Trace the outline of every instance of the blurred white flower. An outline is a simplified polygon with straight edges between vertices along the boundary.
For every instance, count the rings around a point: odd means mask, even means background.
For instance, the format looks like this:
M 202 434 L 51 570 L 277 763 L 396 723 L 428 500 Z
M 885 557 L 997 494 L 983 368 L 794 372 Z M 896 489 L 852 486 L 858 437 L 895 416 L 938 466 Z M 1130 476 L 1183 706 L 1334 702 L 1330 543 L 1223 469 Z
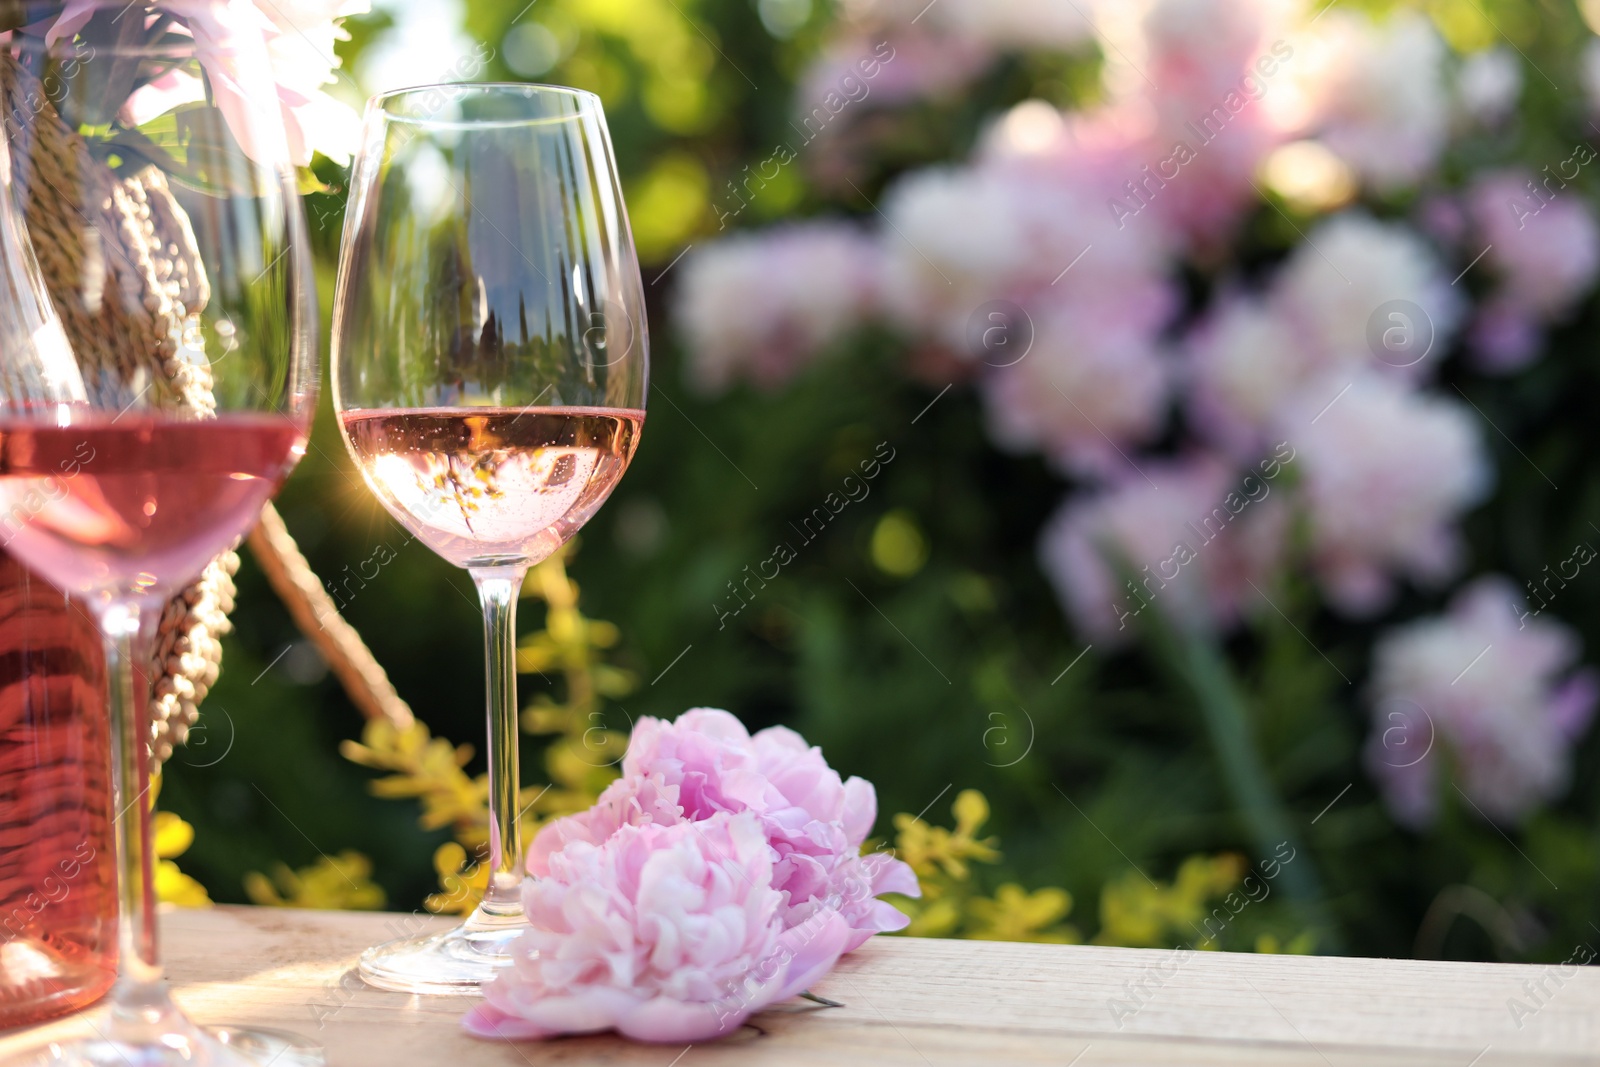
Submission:
M 1010 300 L 1023 306 L 1072 300 L 1116 310 L 1105 317 L 1158 329 L 1174 305 L 1160 225 L 1117 227 L 1084 161 L 1076 174 L 1055 166 L 1055 160 L 997 160 L 966 168 L 932 168 L 914 173 L 892 186 L 882 206 L 889 223 L 883 234 L 888 266 L 886 301 L 892 314 L 911 331 L 932 334 L 960 358 L 980 359 L 966 339 L 971 315 L 988 300 Z
M 1185 381 L 1190 414 L 1197 431 L 1238 459 L 1256 452 L 1287 399 L 1304 383 L 1310 363 L 1300 330 L 1275 305 L 1247 297 L 1222 299 L 1205 321 L 1191 333 L 1185 346 L 1187 361 Z
M 1365 761 L 1397 820 L 1412 827 L 1425 827 L 1437 817 L 1440 796 L 1457 787 L 1479 813 L 1497 822 L 1513 823 L 1564 790 L 1569 778 L 1569 747 L 1587 724 L 1600 691 L 1592 668 L 1560 678 L 1579 658 L 1577 635 L 1560 623 L 1524 617 L 1523 603 L 1509 579 L 1487 576 L 1455 595 L 1446 614 L 1411 623 L 1388 633 L 1376 644 L 1370 697 L 1374 729 L 1365 747 Z
M 838 99 L 849 99 L 852 93 L 860 98 L 853 103 L 872 101 L 872 106 L 900 105 L 949 94 L 966 85 L 994 61 L 994 53 L 980 42 L 942 34 L 920 25 L 877 30 L 863 30 L 835 38 L 827 44 L 801 75 L 796 101 L 801 122 L 818 107 L 827 105 L 831 93 Z M 818 132 L 815 122 L 804 132 L 807 139 Z
M 1591 37 L 1585 45 L 1580 58 L 1580 78 L 1591 115 L 1600 115 L 1600 37 Z
M 1412 382 L 1431 373 L 1447 346 L 1459 315 L 1459 303 L 1429 245 L 1408 228 L 1352 212 L 1324 221 L 1296 248 L 1272 282 L 1265 298 L 1225 296 L 1191 333 L 1186 344 L 1189 408 L 1197 427 L 1210 441 L 1242 460 L 1258 450 L 1293 400 L 1312 382 L 1335 371 L 1344 376 L 1341 386 L 1365 369 Z
M 1014 351 L 992 353 L 982 386 L 991 437 L 1004 449 L 1043 451 L 1064 468 L 1080 473 L 1103 474 L 1127 467 L 1123 451 L 1158 435 L 1163 425 L 1168 391 L 1167 370 L 1149 325 L 1119 314 L 1118 309 L 1058 301 L 1027 311 L 1032 345 L 1025 353 Z
M 1380 192 L 1413 184 L 1432 168 L 1444 147 L 1449 123 L 1449 99 L 1442 72 L 1446 48 L 1425 14 L 1400 9 L 1379 26 L 1360 14 L 1334 9 L 1318 19 L 1306 63 L 1296 68 L 1302 85 L 1312 100 L 1312 124 L 1326 144 Z
M 1453 523 L 1487 493 L 1493 474 L 1474 415 L 1453 400 L 1416 392 L 1391 378 L 1360 370 L 1329 374 L 1311 383 L 1282 411 L 1277 432 L 1297 450 L 1298 502 L 1307 515 L 1313 565 L 1332 605 L 1350 615 L 1364 615 L 1383 607 L 1392 593 L 1391 573 L 1400 572 L 1422 583 L 1440 582 L 1456 571 L 1461 559 L 1460 539 Z
M 1046 524 L 1039 545 L 1040 563 L 1068 614 L 1083 635 L 1111 646 L 1132 638 L 1142 612 L 1153 609 L 1181 627 L 1227 628 L 1238 620 L 1245 597 L 1256 595 L 1249 583 L 1264 584 L 1281 559 L 1287 526 L 1285 501 L 1273 480 L 1256 471 L 1241 480 L 1230 466 L 1212 457 L 1173 462 L 1143 460 L 1141 473 L 1130 471 L 1106 489 L 1070 497 Z
M 1523 86 L 1523 74 L 1519 59 L 1511 50 L 1503 47 L 1494 47 L 1473 54 L 1462 62 L 1457 78 L 1457 92 L 1460 105 L 1465 114 L 1482 125 L 1494 125 L 1502 121 L 1514 111 Z
M 759 235 L 737 234 L 688 254 L 676 298 L 676 315 L 690 352 L 690 377 L 704 391 L 719 391 L 741 377 L 767 389 L 787 381 L 815 356 L 859 327 L 877 306 L 881 256 L 875 241 L 847 223 L 811 222 L 776 228 Z
M 1082 6 L 1057 0 L 940 0 L 936 5 L 922 9 L 928 19 L 957 38 L 980 42 L 999 50 L 1068 50 L 1093 37 L 1094 27 Z
M 1461 315 L 1461 303 L 1432 248 L 1416 232 L 1403 224 L 1380 222 L 1353 210 L 1320 223 L 1291 255 L 1274 282 L 1270 300 L 1299 327 L 1307 370 L 1365 365 L 1413 379 L 1430 374 L 1445 350 Z M 1382 331 L 1398 325 L 1406 332 L 1379 356 L 1369 335 L 1376 314 Z M 1382 306 L 1394 300 L 1410 302 L 1422 311 L 1422 320 L 1412 323 L 1406 311 L 1398 321 L 1379 313 Z M 1425 356 L 1421 347 L 1409 348 L 1409 342 L 1425 343 L 1431 340 Z

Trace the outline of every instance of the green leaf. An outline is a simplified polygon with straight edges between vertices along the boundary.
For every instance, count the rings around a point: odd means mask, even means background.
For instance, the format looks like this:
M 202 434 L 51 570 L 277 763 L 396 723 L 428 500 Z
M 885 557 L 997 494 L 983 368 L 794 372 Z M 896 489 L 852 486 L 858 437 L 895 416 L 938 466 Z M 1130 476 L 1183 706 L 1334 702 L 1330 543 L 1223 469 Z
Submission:
M 175 182 L 208 195 L 262 195 L 273 183 L 269 173 L 246 155 L 229 129 L 221 110 L 207 104 L 195 103 L 180 106 L 135 129 L 121 129 L 95 145 L 96 153 L 108 161 L 113 154 L 122 156 L 134 165 L 154 164 Z

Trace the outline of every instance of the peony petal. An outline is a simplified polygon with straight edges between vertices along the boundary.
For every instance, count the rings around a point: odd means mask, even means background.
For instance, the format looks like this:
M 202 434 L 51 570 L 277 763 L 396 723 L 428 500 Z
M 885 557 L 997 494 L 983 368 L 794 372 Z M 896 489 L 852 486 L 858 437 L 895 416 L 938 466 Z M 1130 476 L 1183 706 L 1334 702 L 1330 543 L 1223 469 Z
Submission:
M 497 1038 L 511 1040 L 542 1039 L 553 1035 L 554 1031 L 548 1031 L 515 1015 L 504 1012 L 487 1003 L 480 1003 L 469 1011 L 462 1020 L 462 1027 L 475 1036 L 483 1038 Z
M 783 948 L 792 954 L 782 986 L 767 1003 L 773 1003 L 796 995 L 806 990 L 830 971 L 844 952 L 851 936 L 850 927 L 837 912 L 820 914 L 817 920 L 787 931 L 782 938 Z
M 877 807 L 875 789 L 872 783 L 853 775 L 843 783 L 844 797 L 843 823 L 845 832 L 853 847 L 859 848 L 871 831 L 877 816 Z
M 616 1030 L 623 1035 L 636 1040 L 657 1043 L 693 1043 L 725 1035 L 741 1025 L 752 1011 L 747 1007 L 729 1011 L 704 1003 L 687 1003 L 663 997 L 658 997 L 640 1004 L 617 1022 Z

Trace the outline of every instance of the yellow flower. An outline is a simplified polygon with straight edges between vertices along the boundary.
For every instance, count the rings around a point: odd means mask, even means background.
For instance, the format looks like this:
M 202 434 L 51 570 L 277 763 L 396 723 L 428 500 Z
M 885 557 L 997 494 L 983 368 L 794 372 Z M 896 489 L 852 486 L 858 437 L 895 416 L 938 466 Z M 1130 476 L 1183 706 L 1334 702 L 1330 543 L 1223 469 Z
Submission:
M 1203 926 L 1210 900 L 1230 892 L 1244 874 L 1245 864 L 1241 857 L 1229 853 L 1211 857 L 1198 855 L 1185 858 L 1170 886 L 1151 882 L 1139 871 L 1128 871 L 1103 887 L 1101 898 L 1101 929 L 1094 939 L 1095 943 L 1135 947 L 1159 947 L 1176 942 L 1193 942 L 1199 949 L 1216 947 Z
M 319 909 L 356 910 L 379 910 L 385 903 L 384 890 L 371 880 L 372 863 L 366 856 L 353 850 L 343 850 L 335 857 L 321 856 L 316 863 L 296 871 L 283 864 L 276 864 L 271 880 L 259 872 L 249 872 L 245 877 L 245 889 L 252 902 L 259 905 Z
M 948 937 L 955 931 L 962 921 L 960 905 L 952 898 L 919 901 L 896 896 L 893 901 L 894 906 L 909 916 L 911 921 L 904 931 L 907 936 L 928 937 Z
M 433 860 L 442 891 L 426 898 L 425 907 L 434 913 L 468 915 L 472 912 L 486 891 L 489 874 L 488 866 L 470 859 L 467 852 L 459 843 L 447 842 L 436 850 Z
M 964 880 L 969 876 L 968 860 L 990 863 L 998 860 L 997 839 L 991 837 L 980 840 L 974 835 L 988 819 L 990 811 L 986 798 L 977 790 L 968 789 L 959 793 L 951 809 L 957 822 L 954 831 L 931 825 L 914 816 L 903 813 L 895 815 L 893 821 L 897 829 L 896 855 L 910 865 L 920 880 L 940 870 L 953 879 Z
M 183 907 L 208 907 L 213 903 L 203 885 L 180 870 L 174 860 L 188 850 L 194 839 L 193 827 L 176 814 L 169 812 L 154 812 L 152 816 L 152 834 L 157 863 L 154 879 L 157 896 L 160 901 Z M 152 789 L 152 794 L 158 791 L 158 786 Z
M 975 939 L 1011 941 L 1027 941 L 1072 944 L 1080 940 L 1077 929 L 1059 922 L 1072 910 L 1072 897 L 1065 889 L 1047 886 L 1030 893 L 1017 883 L 1006 883 L 999 887 L 993 899 L 977 897 L 968 902 L 968 913 L 977 924 L 963 936 Z
M 1266 954 L 1282 954 L 1309 955 L 1315 948 L 1315 934 L 1307 929 L 1295 937 L 1286 945 L 1280 945 L 1278 938 L 1270 933 L 1263 933 L 1257 937 L 1254 948 L 1257 953 Z

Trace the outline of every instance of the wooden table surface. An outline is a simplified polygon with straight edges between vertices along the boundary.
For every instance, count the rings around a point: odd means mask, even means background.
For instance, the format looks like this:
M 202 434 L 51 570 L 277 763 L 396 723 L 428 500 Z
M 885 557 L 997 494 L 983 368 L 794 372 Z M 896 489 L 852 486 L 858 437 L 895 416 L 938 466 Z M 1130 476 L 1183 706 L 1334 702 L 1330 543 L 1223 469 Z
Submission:
M 517 1044 L 468 1038 L 457 1027 L 469 999 L 410 996 L 367 989 L 350 970 L 360 949 L 389 937 L 449 924 L 435 917 L 218 906 L 164 916 L 167 965 L 179 1000 L 198 1022 L 272 1025 L 318 1037 L 326 1046 L 331 1067 L 618 1065 L 622 1067 L 833 1067 L 844 1064 L 934 1067 L 1023 1063 L 1063 1067 L 1221 1065 L 1499 1067 L 1503 1065 L 1600 1064 L 1600 968 L 1559 969 L 1536 966 L 1200 953 L 1181 959 L 1166 951 L 878 937 L 850 956 L 814 991 L 846 1005 L 829 1009 L 798 1000 L 754 1017 L 744 1029 L 719 1042 L 685 1047 L 630 1044 L 610 1036 Z M 87 1029 L 73 1018 L 0 1036 L 0 1061 L 45 1040 Z M 1532 1012 L 1512 1015 L 1512 999 Z M 1143 994 L 1130 993 L 1127 983 L 1143 983 Z

